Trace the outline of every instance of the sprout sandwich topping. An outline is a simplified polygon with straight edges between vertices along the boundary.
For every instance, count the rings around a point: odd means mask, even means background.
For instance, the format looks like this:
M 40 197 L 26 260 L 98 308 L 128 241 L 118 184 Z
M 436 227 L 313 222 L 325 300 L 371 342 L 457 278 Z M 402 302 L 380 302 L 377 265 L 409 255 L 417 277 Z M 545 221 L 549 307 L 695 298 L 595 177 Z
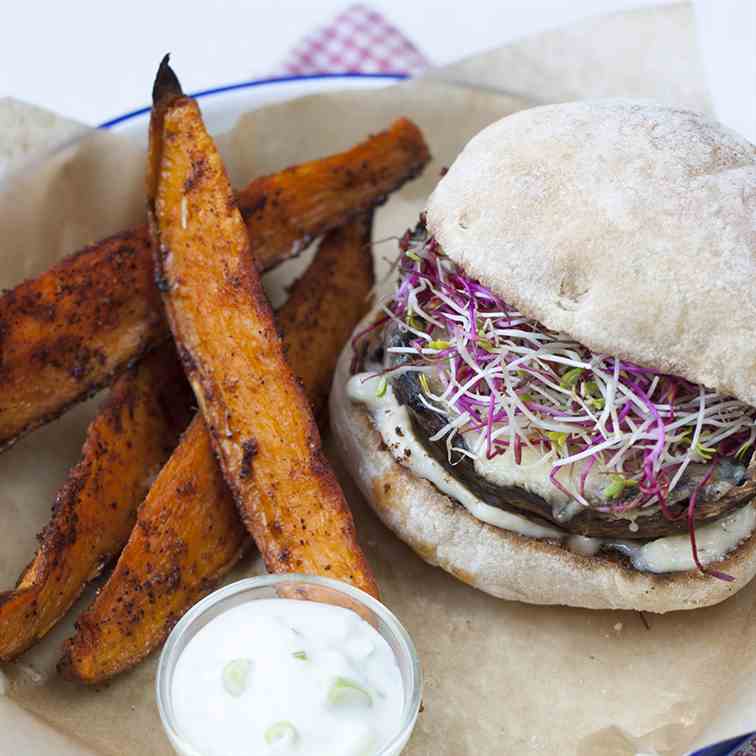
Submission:
M 449 469 L 509 455 L 517 466 L 548 459 L 550 485 L 577 508 L 596 518 L 620 518 L 628 521 L 631 538 L 635 523 L 653 515 L 672 530 L 687 526 L 695 563 L 702 572 L 727 580 L 729 576 L 702 566 L 696 545 L 695 526 L 704 515 L 703 501 L 730 495 L 730 508 L 743 503 L 742 497 L 732 497 L 732 489 L 744 487 L 756 437 L 756 408 L 692 382 L 615 356 L 595 353 L 566 335 L 552 331 L 517 310 L 481 283 L 468 277 L 448 258 L 422 222 L 400 239 L 399 283 L 383 306 L 383 317 L 355 339 L 383 329 L 385 369 L 376 372 L 376 393 L 386 392 L 387 383 L 411 376 L 416 388 L 414 408 L 434 419 L 426 442 L 444 446 Z

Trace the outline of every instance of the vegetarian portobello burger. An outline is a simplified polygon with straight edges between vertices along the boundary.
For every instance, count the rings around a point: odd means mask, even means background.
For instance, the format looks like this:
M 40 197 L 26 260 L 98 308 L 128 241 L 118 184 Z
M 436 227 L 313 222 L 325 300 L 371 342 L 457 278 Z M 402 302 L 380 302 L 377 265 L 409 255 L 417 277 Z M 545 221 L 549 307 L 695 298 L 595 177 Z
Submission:
M 534 603 L 661 612 L 716 604 L 744 586 L 756 574 L 756 477 L 752 460 L 756 435 L 756 147 L 699 114 L 631 100 L 603 100 L 542 107 L 518 113 L 488 127 L 470 142 L 431 195 L 419 225 L 401 239 L 397 287 L 359 327 L 337 370 L 331 405 L 332 425 L 349 469 L 382 520 L 425 559 L 494 596 Z

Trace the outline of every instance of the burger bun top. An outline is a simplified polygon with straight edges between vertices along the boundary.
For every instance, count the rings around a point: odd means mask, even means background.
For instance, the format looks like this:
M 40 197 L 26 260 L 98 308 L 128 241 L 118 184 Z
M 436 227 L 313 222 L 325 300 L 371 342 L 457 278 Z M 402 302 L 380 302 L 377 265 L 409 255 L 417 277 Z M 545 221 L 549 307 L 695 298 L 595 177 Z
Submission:
M 427 226 L 450 259 L 517 309 L 555 331 L 565 333 L 597 353 L 610 354 L 667 373 L 673 373 L 756 406 L 756 261 L 756 146 L 700 114 L 637 100 L 609 99 L 540 107 L 522 111 L 491 125 L 471 140 L 432 194 L 427 207 Z

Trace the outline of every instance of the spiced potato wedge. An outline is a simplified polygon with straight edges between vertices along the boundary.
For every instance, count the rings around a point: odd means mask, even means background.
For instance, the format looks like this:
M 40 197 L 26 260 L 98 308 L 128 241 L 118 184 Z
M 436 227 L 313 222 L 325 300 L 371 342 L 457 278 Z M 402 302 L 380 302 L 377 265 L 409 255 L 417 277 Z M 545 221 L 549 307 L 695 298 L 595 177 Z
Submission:
M 154 278 L 149 232 L 144 226 L 105 239 L 70 256 L 36 278 L 27 280 L 0 296 L 0 449 L 7 447 L 24 434 L 57 417 L 69 407 L 107 385 L 135 359 L 167 338 L 168 332 Z M 420 172 L 430 157 L 420 130 L 407 119 L 398 119 L 387 130 L 374 135 L 343 153 L 294 166 L 273 175 L 255 179 L 236 196 L 248 232 L 255 235 L 255 265 L 263 271 L 298 253 L 308 242 L 376 204 Z
M 270 572 L 303 572 L 342 579 L 376 596 L 378 587 L 357 541 L 353 520 L 344 496 L 321 447 L 317 426 L 302 388 L 286 362 L 273 315 L 254 264 L 245 225 L 229 185 L 219 153 L 206 130 L 196 102 L 176 92 L 176 80 L 165 60 L 158 75 L 151 133 L 147 194 L 157 275 L 164 283 L 162 295 L 171 331 L 206 424 L 222 470 L 247 529 L 251 532 Z
M 87 684 L 98 683 L 134 666 L 165 640 L 176 621 L 235 564 L 251 541 L 215 459 L 203 418 L 197 416 L 155 481 L 137 515 L 137 523 L 111 576 L 89 609 L 78 620 L 75 635 L 66 642 L 60 669 L 65 676 Z M 314 414 L 324 422 L 329 387 L 338 356 L 358 321 L 366 314 L 373 285 L 373 265 L 370 247 L 371 212 L 326 236 L 311 265 L 291 289 L 290 297 L 276 315 L 288 363 L 301 382 Z
M 146 495 L 152 481 L 171 454 L 190 419 L 193 398 L 172 345 L 168 342 L 118 379 L 88 429 L 80 462 L 72 468 L 55 501 L 51 520 L 39 537 L 39 548 L 33 560 L 21 576 L 15 589 L 0 595 L 0 661 L 14 658 L 45 635 L 68 610 L 84 588 L 120 551 L 128 539 L 135 522 L 137 508 Z

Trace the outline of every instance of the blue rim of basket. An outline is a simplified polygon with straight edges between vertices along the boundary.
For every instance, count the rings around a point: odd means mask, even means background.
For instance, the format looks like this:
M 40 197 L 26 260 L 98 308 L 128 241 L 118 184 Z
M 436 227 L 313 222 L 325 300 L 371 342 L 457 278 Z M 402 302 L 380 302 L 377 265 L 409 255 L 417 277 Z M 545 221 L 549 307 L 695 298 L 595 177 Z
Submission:
M 275 84 L 281 84 L 302 81 L 309 81 L 343 79 L 365 79 L 395 81 L 400 81 L 408 78 L 408 74 L 398 73 L 335 72 L 316 74 L 283 76 L 249 80 L 227 85 L 215 87 L 190 93 L 191 97 L 198 99 L 234 91 Z M 100 124 L 97 128 L 104 129 L 110 129 L 127 121 L 144 115 L 150 112 L 152 106 L 145 106 L 110 119 Z
M 739 754 L 748 754 L 753 753 L 756 746 L 756 732 L 753 732 L 748 735 L 744 735 L 704 747 L 690 754 L 690 756 L 739 756 Z

